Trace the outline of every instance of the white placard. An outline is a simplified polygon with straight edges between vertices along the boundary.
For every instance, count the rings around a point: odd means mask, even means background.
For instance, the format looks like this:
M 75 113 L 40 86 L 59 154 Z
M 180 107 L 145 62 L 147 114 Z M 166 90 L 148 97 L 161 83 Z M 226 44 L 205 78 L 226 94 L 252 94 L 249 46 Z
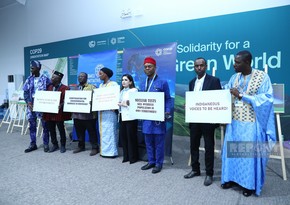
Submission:
M 64 107 L 63 111 L 66 112 L 87 113 L 90 113 L 91 111 L 91 105 L 92 91 L 90 90 L 66 90 L 65 94 Z
M 37 112 L 54 113 L 58 113 L 59 109 L 59 105 L 61 92 L 57 91 L 36 91 L 35 94 L 33 107 L 33 111 Z
M 119 102 L 120 90 L 120 86 L 115 85 L 117 86 L 101 87 L 103 88 L 94 89 L 93 96 L 92 110 L 95 111 L 110 110 L 114 110 L 119 109 L 118 102 Z
M 231 95 L 229 90 L 209 90 L 207 91 L 190 91 L 186 92 L 186 97 L 185 95 L 186 100 L 185 119 L 186 123 L 231 123 L 232 115 L 232 110 Z
M 130 116 L 134 119 L 152 120 L 157 121 L 164 121 L 165 115 L 165 110 L 164 112 L 165 107 L 164 100 L 164 93 L 162 92 L 132 92 L 129 97 L 130 107 L 129 105 Z

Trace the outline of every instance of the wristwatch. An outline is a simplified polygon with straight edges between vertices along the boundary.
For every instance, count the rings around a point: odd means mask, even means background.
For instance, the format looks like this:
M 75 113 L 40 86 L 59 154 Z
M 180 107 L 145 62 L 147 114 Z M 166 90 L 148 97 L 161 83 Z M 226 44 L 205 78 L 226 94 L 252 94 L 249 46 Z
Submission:
M 239 97 L 240 99 L 244 96 L 243 95 L 242 93 L 239 93 Z

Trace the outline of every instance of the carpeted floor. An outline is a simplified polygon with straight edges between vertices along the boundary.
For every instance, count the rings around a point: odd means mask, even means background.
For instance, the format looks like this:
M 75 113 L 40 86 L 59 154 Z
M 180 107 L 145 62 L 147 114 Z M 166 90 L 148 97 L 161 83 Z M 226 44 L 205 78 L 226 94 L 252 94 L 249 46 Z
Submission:
M 142 161 L 132 164 L 122 162 L 122 154 L 120 148 L 120 157 L 113 159 L 103 158 L 98 155 L 90 157 L 90 144 L 87 144 L 87 151 L 75 154 L 71 150 L 77 147 L 77 142 L 67 143 L 68 151 L 62 155 L 59 151 L 52 153 L 44 153 L 41 138 L 37 142 L 39 149 L 30 153 L 23 153 L 30 141 L 28 135 L 22 135 L 16 130 L 12 133 L 6 133 L 7 126 L 3 125 L 0 129 L 0 205 L 62 205 L 71 204 L 75 205 L 114 204 L 181 204 L 251 204 L 260 205 L 275 204 L 290 204 L 290 180 L 283 181 L 280 160 L 270 159 L 268 164 L 266 180 L 261 196 L 243 197 L 239 188 L 226 190 L 220 189 L 221 161 L 219 155 L 216 156 L 214 182 L 211 186 L 205 187 L 203 183 L 205 175 L 204 166 L 204 152 L 200 151 L 200 160 L 203 171 L 201 176 L 191 179 L 184 179 L 183 176 L 191 170 L 188 166 L 189 148 L 189 137 L 173 136 L 173 150 L 172 157 L 174 164 L 170 164 L 171 159 L 167 157 L 162 171 L 154 175 L 151 170 L 143 171 L 139 169 L 147 162 Z M 286 162 L 287 175 L 290 179 L 290 161 L 287 157 Z

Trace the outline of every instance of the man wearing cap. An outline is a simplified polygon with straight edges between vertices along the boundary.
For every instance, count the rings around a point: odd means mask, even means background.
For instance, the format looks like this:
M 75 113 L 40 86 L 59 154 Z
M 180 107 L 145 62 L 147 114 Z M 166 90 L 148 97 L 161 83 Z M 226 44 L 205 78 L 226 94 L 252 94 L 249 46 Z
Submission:
M 88 132 L 90 141 L 92 148 L 90 153 L 90 157 L 95 155 L 99 152 L 99 148 L 97 138 L 97 129 L 96 131 L 97 116 L 96 112 L 91 112 L 89 113 L 72 113 L 72 117 L 74 122 L 74 125 L 78 139 L 78 148 L 73 151 L 74 154 L 84 151 L 85 151 L 85 137 L 86 131 Z M 87 83 L 88 75 L 84 72 L 80 72 L 78 76 L 79 85 L 78 86 L 79 90 L 86 91 L 92 90 L 96 88 L 94 85 L 90 84 Z
M 105 110 L 103 111 L 99 111 L 99 118 L 100 138 L 101 148 L 100 155 L 104 157 L 116 157 L 118 156 L 118 152 L 117 123 L 117 115 L 116 110 Z M 118 85 L 115 81 L 111 81 L 110 79 L 113 75 L 113 71 L 110 69 L 105 67 L 101 69 L 100 68 L 99 75 L 100 79 L 104 82 L 100 84 L 99 88 L 104 88 L 112 86 L 118 86 Z
M 63 153 L 66 151 L 65 144 L 66 146 L 66 135 L 64 125 L 64 121 L 72 119 L 71 118 L 71 113 L 67 113 L 63 112 L 64 99 L 66 90 L 69 90 L 69 87 L 61 83 L 62 77 L 63 79 L 63 74 L 57 71 L 55 71 L 52 76 L 51 79 L 52 84 L 48 86 L 50 87 L 46 90 L 56 92 L 61 92 L 59 108 L 59 112 L 57 114 L 53 113 L 45 113 L 43 114 L 43 118 L 47 123 L 47 125 L 53 146 L 50 148 L 49 152 L 53 152 L 59 149 L 59 147 L 56 135 L 56 127 L 57 125 L 59 131 L 60 137 L 60 141 L 61 147 L 60 152 Z
M 165 133 L 166 135 L 166 122 L 162 121 L 143 120 L 142 131 L 145 137 L 146 149 L 147 150 L 148 162 L 147 164 L 141 167 L 141 170 L 147 170 L 153 168 L 152 173 L 154 174 L 160 172 L 162 168 L 164 159 Z M 144 71 L 147 76 L 145 83 L 140 87 L 141 91 L 146 92 L 164 92 L 165 103 L 164 107 L 165 111 L 165 115 L 169 115 L 170 111 L 171 104 L 172 102 L 170 94 L 169 86 L 166 80 L 161 79 L 157 74 L 156 69 L 156 62 L 154 58 L 150 57 L 146 57 L 144 60 Z
M 27 117 L 29 124 L 30 135 L 31 141 L 29 147 L 25 150 L 25 154 L 26 153 L 33 151 L 37 149 L 36 140 L 37 118 L 40 118 L 41 120 L 42 125 L 43 129 L 43 136 L 44 152 L 48 152 L 49 150 L 49 135 L 46 123 L 42 118 L 42 113 L 36 112 L 33 111 L 33 107 L 35 92 L 39 90 L 47 90 L 47 88 L 50 83 L 50 79 L 46 76 L 42 74 L 41 76 L 40 74 L 41 64 L 39 61 L 33 60 L 35 61 L 31 61 L 30 66 L 31 75 L 27 78 L 23 86 L 24 95 L 24 99 L 27 104 Z

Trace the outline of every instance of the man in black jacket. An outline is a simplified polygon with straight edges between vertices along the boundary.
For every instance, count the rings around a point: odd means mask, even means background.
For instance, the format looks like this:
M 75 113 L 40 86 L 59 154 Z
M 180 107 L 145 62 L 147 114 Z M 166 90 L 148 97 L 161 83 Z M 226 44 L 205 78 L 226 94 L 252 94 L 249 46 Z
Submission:
M 208 123 L 189 123 L 190 131 L 190 143 L 191 161 L 192 171 L 185 175 L 184 178 L 188 179 L 196 176 L 200 176 L 199 150 L 200 143 L 200 139 L 203 135 L 204 138 L 205 152 L 205 157 L 206 177 L 204 183 L 205 187 L 211 185 L 213 180 L 214 154 L 214 133 L 215 129 L 219 125 Z M 197 75 L 194 79 L 190 81 L 189 86 L 189 91 L 217 90 L 221 89 L 221 85 L 219 79 L 210 75 L 206 74 L 207 64 L 205 58 L 197 58 L 194 63 L 194 68 Z

